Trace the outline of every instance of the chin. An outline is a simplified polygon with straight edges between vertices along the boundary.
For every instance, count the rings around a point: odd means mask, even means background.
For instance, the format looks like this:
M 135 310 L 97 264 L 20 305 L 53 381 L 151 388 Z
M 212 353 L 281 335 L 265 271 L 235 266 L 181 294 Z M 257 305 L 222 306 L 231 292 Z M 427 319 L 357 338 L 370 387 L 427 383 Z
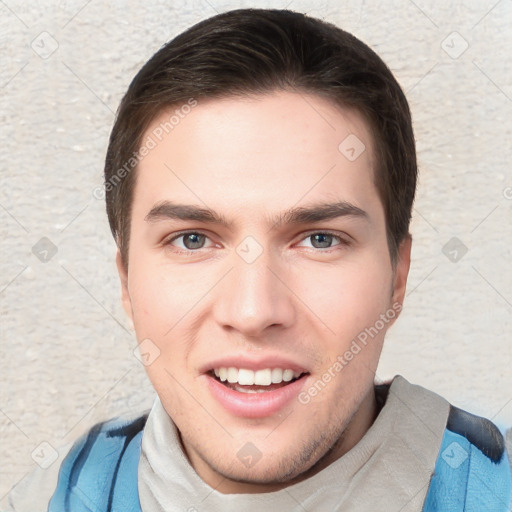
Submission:
M 223 471 L 219 467 L 218 472 L 223 478 L 227 479 L 234 484 L 246 485 L 247 489 L 241 489 L 237 486 L 237 493 L 251 492 L 269 492 L 273 490 L 277 490 L 290 484 L 297 480 L 299 480 L 303 472 L 300 468 L 293 468 L 292 472 L 289 467 L 284 467 L 280 464 L 276 465 L 261 465 L 258 469 L 252 468 L 243 469 L 237 468 L 231 468 L 227 471 Z M 264 487 L 264 489 L 255 489 L 250 487 Z
M 331 454 L 332 442 L 331 436 L 323 436 L 318 438 L 313 438 L 307 441 L 289 446 L 283 446 L 281 450 L 276 450 L 274 445 L 272 453 L 265 455 L 265 448 L 262 449 L 261 458 L 250 467 L 245 467 L 241 458 L 236 457 L 231 466 L 227 467 L 219 464 L 210 464 L 218 474 L 234 483 L 244 484 L 248 486 L 266 486 L 259 492 L 267 492 L 278 489 L 297 482 L 307 477 L 312 472 L 321 469 L 322 461 Z M 246 492 L 258 492 L 258 489 L 251 489 L 247 487 Z M 269 438 L 267 442 L 272 445 Z

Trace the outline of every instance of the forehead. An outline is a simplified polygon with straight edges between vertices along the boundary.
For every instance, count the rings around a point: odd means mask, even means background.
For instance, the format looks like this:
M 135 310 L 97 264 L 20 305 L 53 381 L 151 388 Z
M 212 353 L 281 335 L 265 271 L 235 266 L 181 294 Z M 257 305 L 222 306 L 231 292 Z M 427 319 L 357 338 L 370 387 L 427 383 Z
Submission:
M 199 100 L 193 107 L 168 109 L 156 117 L 144 134 L 142 144 L 151 148 L 139 164 L 134 206 L 141 201 L 148 206 L 170 198 L 177 201 L 206 205 L 215 209 L 229 208 L 233 211 L 256 213 L 258 209 L 272 212 L 304 202 L 333 201 L 349 201 L 359 207 L 379 209 L 379 201 L 373 178 L 373 144 L 368 126 L 359 113 L 335 105 L 330 101 L 315 95 L 287 92 L 275 92 L 257 96 Z

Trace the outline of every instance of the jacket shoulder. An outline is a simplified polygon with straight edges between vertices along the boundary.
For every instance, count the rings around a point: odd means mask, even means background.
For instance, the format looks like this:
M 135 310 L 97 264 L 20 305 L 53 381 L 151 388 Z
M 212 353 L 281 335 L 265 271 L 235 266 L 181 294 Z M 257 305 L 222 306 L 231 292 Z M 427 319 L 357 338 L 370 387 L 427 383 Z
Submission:
M 512 490 L 511 473 L 503 435 L 491 421 L 451 406 L 442 443 L 423 509 L 424 512 L 444 510 L 471 512 L 478 512 L 485 510 L 496 512 L 510 512 L 512 503 Z
M 451 431 L 464 437 L 487 457 L 491 460 L 496 463 L 501 459 L 505 450 L 505 441 L 503 436 L 496 425 L 489 420 L 472 414 L 456 407 L 451 406 L 446 428 Z
M 117 500 L 127 506 L 136 490 L 137 468 L 142 434 L 149 412 L 147 411 L 134 419 L 116 418 L 96 424 L 86 433 L 76 441 L 60 467 L 57 487 L 49 504 L 49 512 L 58 512 L 71 510 L 75 512 L 113 510 L 112 505 Z

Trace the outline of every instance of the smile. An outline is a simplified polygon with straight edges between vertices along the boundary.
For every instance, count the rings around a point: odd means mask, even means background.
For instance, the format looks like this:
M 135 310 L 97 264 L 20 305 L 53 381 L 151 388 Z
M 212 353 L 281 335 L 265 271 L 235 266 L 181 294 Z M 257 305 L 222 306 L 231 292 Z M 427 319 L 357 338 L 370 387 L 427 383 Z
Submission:
M 289 382 L 300 377 L 303 372 L 295 371 L 291 369 L 273 368 L 262 369 L 255 371 L 243 368 L 227 367 L 214 368 L 214 374 L 222 382 L 227 382 L 231 384 L 238 384 L 242 386 L 270 386 L 273 384 L 279 384 L 283 382 Z
M 202 375 L 207 379 L 207 385 L 215 400 L 228 412 L 236 416 L 248 418 L 259 418 L 268 417 L 280 412 L 291 404 L 304 387 L 309 373 L 287 368 L 262 368 L 255 370 L 244 368 L 237 368 L 233 366 L 219 366 Z

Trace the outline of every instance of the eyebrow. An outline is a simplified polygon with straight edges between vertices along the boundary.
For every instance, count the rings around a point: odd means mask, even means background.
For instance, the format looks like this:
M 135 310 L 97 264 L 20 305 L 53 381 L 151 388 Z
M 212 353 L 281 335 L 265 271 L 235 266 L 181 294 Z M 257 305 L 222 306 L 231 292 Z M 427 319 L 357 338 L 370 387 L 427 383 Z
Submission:
M 274 227 L 279 227 L 285 224 L 289 224 L 293 225 L 297 224 L 316 223 L 327 220 L 343 217 L 359 218 L 364 220 L 369 221 L 369 215 L 365 211 L 358 207 L 345 201 L 339 201 L 332 203 L 321 203 L 310 205 L 306 207 L 294 207 L 279 214 L 274 218 L 269 218 L 268 221 Z M 194 221 L 221 225 L 225 227 L 230 228 L 230 224 L 224 216 L 207 207 L 201 207 L 193 205 L 175 203 L 165 200 L 154 205 L 146 216 L 144 221 L 153 222 L 164 220 L 173 219 L 187 221 Z

